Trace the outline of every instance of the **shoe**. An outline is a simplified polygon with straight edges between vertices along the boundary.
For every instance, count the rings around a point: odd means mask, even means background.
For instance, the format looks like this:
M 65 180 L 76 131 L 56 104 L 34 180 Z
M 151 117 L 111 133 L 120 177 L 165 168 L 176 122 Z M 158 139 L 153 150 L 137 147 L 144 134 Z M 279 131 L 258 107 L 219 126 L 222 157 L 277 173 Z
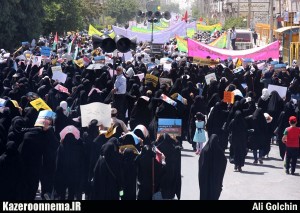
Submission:
M 235 172 L 236 171 L 238 170 L 238 166 L 235 165 L 234 168 Z
M 242 168 L 240 167 L 238 167 L 238 172 L 242 172 Z
M 288 169 L 287 171 L 286 169 L 285 173 L 288 174 L 290 174 Z
M 254 160 L 253 164 L 257 164 L 259 162 L 256 160 Z
M 263 160 L 261 159 L 259 159 L 259 163 L 262 164 L 263 164 Z
M 295 171 L 291 171 L 291 175 L 295 175 Z

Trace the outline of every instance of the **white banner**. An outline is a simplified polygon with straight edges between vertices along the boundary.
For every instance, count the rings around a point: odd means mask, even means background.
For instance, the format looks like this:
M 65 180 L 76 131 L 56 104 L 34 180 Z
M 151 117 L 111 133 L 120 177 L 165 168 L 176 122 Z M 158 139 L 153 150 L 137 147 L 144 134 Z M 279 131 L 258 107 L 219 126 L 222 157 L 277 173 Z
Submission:
M 168 42 L 171 38 L 176 36 L 174 35 L 182 36 L 186 36 L 186 32 L 187 26 L 186 22 L 181 22 L 177 24 L 176 24 L 165 30 L 153 33 L 153 43 L 158 43 L 162 44 Z M 129 29 L 126 29 L 115 26 L 112 27 L 114 31 L 117 35 L 121 35 L 130 38 L 136 37 L 137 38 L 137 42 L 142 42 L 151 41 L 151 33 L 144 33 L 134 32 Z

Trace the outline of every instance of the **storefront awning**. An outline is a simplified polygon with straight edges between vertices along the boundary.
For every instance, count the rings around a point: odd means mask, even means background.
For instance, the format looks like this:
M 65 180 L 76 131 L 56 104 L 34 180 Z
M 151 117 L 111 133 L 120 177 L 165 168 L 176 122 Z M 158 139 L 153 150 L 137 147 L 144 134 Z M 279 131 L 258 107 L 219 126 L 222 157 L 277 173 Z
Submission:
M 275 32 L 280 33 L 282 33 L 289 30 L 294 29 L 299 29 L 300 27 L 300 26 L 289 26 L 287 27 L 283 27 L 275 30 Z

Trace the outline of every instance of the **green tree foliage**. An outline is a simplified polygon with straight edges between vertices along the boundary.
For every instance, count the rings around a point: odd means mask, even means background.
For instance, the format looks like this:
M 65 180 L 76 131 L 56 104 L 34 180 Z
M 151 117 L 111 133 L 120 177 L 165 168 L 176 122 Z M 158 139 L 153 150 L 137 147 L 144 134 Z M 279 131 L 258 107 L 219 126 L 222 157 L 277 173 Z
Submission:
M 31 1 L 23 0 L 9 0 L 5 1 L 1 1 L 0 14 L 1 14 L 0 23 L 1 27 L 0 36 L 0 47 L 12 50 L 11 49 L 21 44 L 22 41 L 31 41 L 32 38 L 37 38 L 42 29 L 42 25 L 41 20 L 43 16 L 43 12 L 42 8 L 43 1 L 39 0 L 29 0 Z
M 102 14 L 102 9 L 103 5 L 94 3 L 94 0 L 1 0 L 0 13 L 1 14 L 0 23 L 1 28 L 0 35 L 0 47 L 11 50 L 19 46 L 22 41 L 31 41 L 33 38 L 38 39 L 40 34 L 47 35 L 52 32 L 62 34 L 65 32 L 70 31 L 82 30 L 95 20 L 99 20 L 99 18 Z
M 247 22 L 243 20 L 245 19 L 244 17 L 240 17 L 236 18 L 233 17 L 231 18 L 226 19 L 225 23 L 223 27 L 226 30 L 233 27 L 238 28 L 246 28 L 247 24 Z
M 44 33 L 47 34 L 51 32 L 57 32 L 60 34 L 67 31 L 73 31 L 78 29 L 82 29 L 84 25 L 84 17 L 82 3 L 80 0 L 57 0 L 53 1 L 50 1 L 46 4 L 44 5 L 45 15 L 43 23 L 44 25 Z
M 110 16 L 116 18 L 117 23 L 122 24 L 126 23 L 130 20 L 135 17 L 138 10 L 139 5 L 138 0 L 107 0 L 109 1 L 105 1 L 104 7 L 105 5 L 105 12 L 104 12 L 106 16 Z
M 180 8 L 178 3 L 169 3 L 165 5 L 161 5 L 161 9 L 160 9 L 162 12 L 167 11 L 175 13 L 180 13 Z
M 0 14 L 1 14 L 0 23 L 1 28 L 0 33 L 0 47 L 6 49 L 11 48 L 12 44 L 14 47 L 17 43 L 15 39 L 15 35 L 17 34 L 18 30 L 17 13 L 18 13 L 20 0 L 9 0 L 5 1 L 1 1 Z

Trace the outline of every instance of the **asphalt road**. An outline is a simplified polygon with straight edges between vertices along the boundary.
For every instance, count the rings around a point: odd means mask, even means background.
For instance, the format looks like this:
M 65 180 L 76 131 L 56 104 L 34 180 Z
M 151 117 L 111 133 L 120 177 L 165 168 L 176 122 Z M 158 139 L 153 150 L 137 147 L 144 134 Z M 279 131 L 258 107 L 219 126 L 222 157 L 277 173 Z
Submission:
M 254 165 L 253 162 L 254 161 L 252 152 L 248 152 L 246 159 L 245 165 L 242 169 L 242 173 L 234 171 L 234 165 L 228 162 L 223 183 L 223 190 L 220 197 L 220 200 L 299 200 L 300 196 L 300 175 L 299 177 L 300 169 L 300 162 L 298 161 L 295 176 L 285 174 L 283 163 L 279 156 L 279 149 L 277 145 L 272 145 L 271 151 L 268 159 L 264 159 L 262 165 L 258 164 Z M 183 145 L 184 149 L 182 151 L 182 183 L 181 200 L 195 200 L 199 199 L 198 170 L 198 161 L 199 157 L 192 151 L 192 147 L 188 142 L 184 142 Z M 229 150 L 226 150 L 225 154 L 228 160 Z

